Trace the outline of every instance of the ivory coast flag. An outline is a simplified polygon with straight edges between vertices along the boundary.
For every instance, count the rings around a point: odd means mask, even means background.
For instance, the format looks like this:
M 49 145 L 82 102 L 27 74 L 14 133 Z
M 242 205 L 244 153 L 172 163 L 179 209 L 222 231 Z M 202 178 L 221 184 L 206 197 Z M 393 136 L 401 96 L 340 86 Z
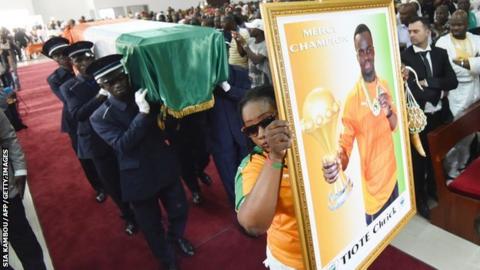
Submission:
M 205 27 L 138 20 L 128 20 L 124 19 L 81 24 L 72 29 L 72 34 L 74 41 L 87 40 L 95 43 L 95 53 L 97 58 L 107 55 L 117 53 L 123 54 L 126 68 L 130 76 L 132 84 L 135 89 L 148 88 L 148 100 L 156 102 L 163 102 L 168 108 L 168 112 L 175 117 L 180 117 L 213 107 L 213 90 L 216 85 L 228 79 L 228 66 L 227 53 L 223 34 L 215 29 Z

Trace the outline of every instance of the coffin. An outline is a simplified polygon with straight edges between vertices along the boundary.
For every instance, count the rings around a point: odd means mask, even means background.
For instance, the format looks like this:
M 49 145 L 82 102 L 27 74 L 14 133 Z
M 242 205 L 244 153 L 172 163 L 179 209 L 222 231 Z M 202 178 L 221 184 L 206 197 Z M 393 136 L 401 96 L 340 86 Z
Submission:
M 95 53 L 97 58 L 110 54 L 119 53 L 124 55 L 125 65 L 135 89 L 148 88 L 148 100 L 165 104 L 168 109 L 168 113 L 178 118 L 213 107 L 214 102 L 212 93 L 215 85 L 228 80 L 228 67 L 227 52 L 222 32 L 214 29 L 204 27 L 138 20 L 112 20 L 79 25 L 72 29 L 72 35 L 76 41 L 81 40 L 87 40 L 95 43 Z

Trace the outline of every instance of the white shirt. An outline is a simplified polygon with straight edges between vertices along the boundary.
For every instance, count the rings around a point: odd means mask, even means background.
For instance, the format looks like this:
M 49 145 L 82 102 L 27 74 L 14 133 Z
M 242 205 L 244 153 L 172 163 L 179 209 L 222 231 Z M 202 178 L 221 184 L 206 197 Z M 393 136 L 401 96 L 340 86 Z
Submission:
M 402 24 L 400 24 L 397 29 L 398 39 L 399 43 L 405 43 L 407 48 L 412 45 L 410 39 L 408 30 L 408 26 L 406 26 Z
M 268 57 L 268 53 L 265 40 L 257 44 L 255 38 L 250 38 L 247 44 L 251 51 L 255 54 L 260 54 L 266 57 L 266 58 L 262 63 L 258 64 L 254 64 L 250 59 L 248 60 L 249 70 L 249 74 L 252 84 L 251 86 L 252 88 L 263 85 L 266 83 L 271 83 L 271 76 L 269 68 Z M 269 81 L 265 82 L 263 74 L 266 75 Z
M 430 45 L 427 46 L 427 48 L 423 49 L 417 46 L 414 45 L 412 46 L 415 53 L 426 52 L 427 52 L 426 57 L 428 63 L 430 67 L 430 69 L 433 75 L 433 68 L 432 64 L 431 57 L 430 53 L 431 49 Z M 424 111 L 426 113 L 434 113 L 441 110 L 442 106 L 440 100 L 436 106 L 429 102 L 426 102 L 425 108 Z

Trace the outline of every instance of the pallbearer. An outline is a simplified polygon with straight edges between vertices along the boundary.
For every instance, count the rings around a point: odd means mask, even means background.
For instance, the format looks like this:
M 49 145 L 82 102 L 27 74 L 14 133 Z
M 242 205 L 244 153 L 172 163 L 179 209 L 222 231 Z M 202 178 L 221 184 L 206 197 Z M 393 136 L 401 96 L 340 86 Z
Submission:
M 59 66 L 52 74 L 48 76 L 47 81 L 52 91 L 60 100 L 63 104 L 61 120 L 61 132 L 65 132 L 69 135 L 74 151 L 77 152 L 77 122 L 70 114 L 64 98 L 60 90 L 60 87 L 69 88 L 71 84 L 75 83 L 75 76 L 71 62 L 67 55 L 65 55 L 65 49 L 69 46 L 69 42 L 67 39 L 60 37 L 53 37 L 45 43 L 42 49 L 43 54 L 57 62 Z M 96 198 L 97 202 L 102 203 L 105 199 L 105 195 L 103 190 L 103 186 L 100 181 L 97 172 L 91 159 L 85 159 L 79 158 L 79 161 L 86 176 L 91 186 L 97 193 Z
M 168 269 L 178 269 L 175 259 L 174 245 L 178 246 L 182 252 L 190 256 L 194 255 L 194 247 L 183 237 L 187 219 L 187 203 L 184 191 L 180 181 L 179 165 L 175 151 L 165 131 L 158 128 L 156 120 L 160 108 L 146 101 L 147 90 L 133 91 L 128 76 L 125 72 L 121 61 L 122 55 L 115 54 L 100 58 L 88 67 L 87 73 L 93 76 L 99 85 L 110 93 L 110 97 L 90 118 L 94 130 L 114 149 L 119 161 L 123 199 L 132 203 L 137 221 L 152 251 L 159 261 Z M 158 200 L 162 202 L 168 216 L 169 231 L 165 232 Z
M 121 198 L 118 162 L 112 148 L 105 143 L 94 131 L 90 123 L 89 118 L 92 114 L 107 98 L 108 92 L 100 88 L 93 78 L 86 73 L 87 66 L 94 61 L 94 56 L 92 51 L 93 43 L 85 41 L 81 41 L 71 45 L 64 50 L 79 73 L 74 79 L 74 82 L 68 87 L 61 87 L 61 92 L 65 99 L 69 112 L 77 122 L 77 155 L 79 158 L 92 160 L 99 175 L 103 185 L 122 213 L 122 217 L 125 221 L 125 231 L 128 235 L 132 235 L 135 231 L 135 224 L 132 210 L 129 207 L 128 203 L 124 203 Z

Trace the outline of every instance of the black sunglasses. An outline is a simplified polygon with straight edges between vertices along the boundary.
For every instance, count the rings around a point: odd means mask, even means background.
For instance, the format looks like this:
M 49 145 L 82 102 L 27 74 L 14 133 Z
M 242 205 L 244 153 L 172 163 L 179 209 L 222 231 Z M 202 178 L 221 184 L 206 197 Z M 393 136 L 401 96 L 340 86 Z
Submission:
M 241 131 L 246 135 L 249 136 L 257 136 L 259 131 L 259 127 L 265 128 L 270 124 L 276 119 L 276 115 L 274 114 L 273 114 L 268 117 L 262 120 L 258 123 L 247 127 L 242 127 Z

